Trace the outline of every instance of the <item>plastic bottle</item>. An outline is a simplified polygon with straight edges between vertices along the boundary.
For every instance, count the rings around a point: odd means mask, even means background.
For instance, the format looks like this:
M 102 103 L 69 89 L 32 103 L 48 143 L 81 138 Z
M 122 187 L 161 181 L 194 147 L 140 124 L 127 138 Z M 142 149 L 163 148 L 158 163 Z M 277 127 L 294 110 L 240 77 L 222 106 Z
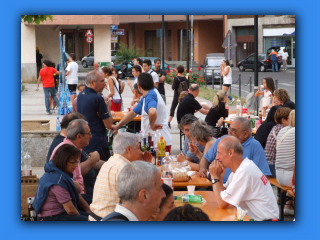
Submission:
M 60 131 L 61 130 L 59 117 L 57 117 L 56 124 L 56 131 Z
M 245 101 L 242 108 L 242 116 L 245 117 L 247 116 L 248 112 L 247 105 Z
M 166 157 L 161 160 L 163 161 L 161 165 L 162 173 L 161 178 L 163 183 L 167 184 L 167 185 L 173 189 L 173 174 L 169 166 L 170 162 L 169 152 L 166 152 Z
M 201 195 L 197 195 L 181 194 L 183 195 L 175 196 L 174 195 L 174 199 L 184 203 L 202 203 L 202 197 Z
M 21 176 L 32 176 L 32 175 L 31 158 L 29 154 L 28 153 L 27 151 L 23 158 L 21 164 Z
M 147 138 L 148 144 L 148 149 L 147 150 L 149 151 L 151 147 L 152 145 L 153 147 L 152 137 L 149 131 L 148 134 L 148 140 Z
M 158 158 L 157 165 L 160 166 L 161 166 L 162 162 L 162 160 L 165 156 L 165 154 L 166 142 L 162 136 L 161 136 L 159 141 L 158 142 L 158 147 L 159 151 L 158 154 Z
M 238 98 L 236 102 L 236 115 L 237 117 L 241 116 L 241 100 Z
M 152 145 L 150 149 L 150 153 L 152 156 L 152 161 L 151 159 L 152 164 L 157 165 L 157 160 L 156 151 L 155 151 L 153 146 Z
M 255 118 L 253 117 L 251 118 L 252 128 L 255 128 Z
M 161 135 L 160 131 L 158 130 L 156 130 L 153 136 L 154 149 L 155 149 L 156 151 L 160 149 L 158 149 L 158 144 L 157 144 L 160 139 Z
M 36 213 L 35 210 L 32 205 L 33 201 L 33 200 L 30 196 L 28 199 L 28 212 L 30 220 L 31 221 L 37 221 Z

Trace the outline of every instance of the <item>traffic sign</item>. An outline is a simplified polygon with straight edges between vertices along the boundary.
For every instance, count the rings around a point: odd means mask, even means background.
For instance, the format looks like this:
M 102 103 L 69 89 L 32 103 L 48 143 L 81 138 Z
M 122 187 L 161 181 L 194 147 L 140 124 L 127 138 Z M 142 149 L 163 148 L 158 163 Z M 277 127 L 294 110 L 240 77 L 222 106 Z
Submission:
M 109 25 L 111 26 L 111 30 L 114 30 L 118 29 L 118 25 Z
M 88 30 L 87 31 L 85 35 L 87 37 L 93 37 L 93 34 L 91 30 L 90 29 Z
M 91 37 L 87 37 L 86 39 L 87 43 L 92 43 L 93 42 L 93 38 Z
M 124 35 L 124 29 L 113 29 L 112 31 L 111 29 L 111 34 L 118 35 Z

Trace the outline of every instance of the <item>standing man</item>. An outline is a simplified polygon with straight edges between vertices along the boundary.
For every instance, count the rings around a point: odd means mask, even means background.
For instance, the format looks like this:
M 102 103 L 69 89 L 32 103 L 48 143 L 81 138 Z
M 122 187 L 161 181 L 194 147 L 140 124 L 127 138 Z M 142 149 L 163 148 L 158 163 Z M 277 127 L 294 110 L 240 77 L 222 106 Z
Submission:
M 229 135 L 236 137 L 242 145 L 243 149 L 243 158 L 247 158 L 252 160 L 257 166 L 265 176 L 272 176 L 267 162 L 265 153 L 260 143 L 252 137 L 251 132 L 252 134 L 252 126 L 251 122 L 247 119 L 243 117 L 236 117 L 232 122 L 229 129 Z M 199 176 L 202 177 L 206 177 L 207 169 L 209 168 L 209 164 L 213 162 L 216 158 L 217 154 L 217 147 L 222 138 L 219 138 L 213 145 L 205 154 L 200 161 L 200 165 Z M 231 172 L 231 169 L 227 168 L 223 177 L 223 182 L 226 182 Z
M 113 126 L 113 129 L 116 131 L 129 122 L 138 114 L 141 115 L 141 129 L 145 135 L 149 133 L 154 134 L 154 131 L 159 130 L 161 134 L 166 142 L 166 152 L 171 152 L 172 138 L 168 124 L 168 112 L 165 104 L 161 96 L 158 91 L 155 87 L 151 75 L 145 72 L 139 75 L 138 80 L 138 89 L 142 94 L 142 98 L 135 108 L 126 115 L 118 124 Z
M 166 104 L 166 100 L 164 84 L 166 79 L 167 74 L 166 71 L 160 68 L 161 64 L 161 59 L 158 58 L 154 60 L 154 71 L 158 74 L 159 80 L 158 90 L 164 101 Z
M 278 54 L 273 48 L 273 51 L 269 54 L 271 63 L 272 65 L 272 70 L 273 72 L 277 72 L 278 70 Z
M 132 74 L 134 78 L 134 83 L 135 85 L 138 81 L 138 77 L 140 74 L 142 70 L 142 69 L 139 65 L 136 65 L 132 66 Z M 127 79 L 127 83 L 130 87 L 133 94 L 135 93 L 134 90 L 133 86 L 129 77 Z
M 204 109 L 200 104 L 195 98 L 198 96 L 200 89 L 199 90 L 199 85 L 195 84 L 191 84 L 188 95 L 183 98 L 179 104 L 177 111 L 177 120 L 179 124 L 181 119 L 184 115 L 188 114 L 192 114 L 193 116 L 195 112 L 199 111 L 206 116 L 209 111 L 209 109 Z
M 78 82 L 78 64 L 75 62 L 76 56 L 74 53 L 70 53 L 69 57 L 69 61 L 70 61 L 66 69 L 66 76 L 68 87 L 70 93 L 71 103 L 72 104 L 74 99 L 77 97 L 76 92 L 76 90 Z
M 39 49 L 40 48 L 36 47 L 36 56 L 37 72 L 37 79 L 39 76 L 40 69 L 42 65 L 41 60 L 43 57 L 41 53 L 40 55 Z
M 143 62 L 143 66 L 144 72 L 146 72 L 150 74 L 151 74 L 153 80 L 154 86 L 154 87 L 158 88 L 159 82 L 159 78 L 158 74 L 154 71 L 152 69 L 152 65 L 151 60 L 147 59 L 146 58 Z
M 287 70 L 287 64 L 288 54 L 286 50 L 287 49 L 283 49 L 282 60 L 284 72 L 285 71 Z
M 105 102 L 103 97 L 97 93 L 101 93 L 106 85 L 105 80 L 102 73 L 94 70 L 90 72 L 86 76 L 86 82 L 87 86 L 85 88 L 78 96 L 77 103 L 77 112 L 83 115 L 88 122 L 92 133 L 92 137 L 88 146 L 83 149 L 87 152 L 91 152 L 98 151 L 100 155 L 100 159 L 106 161 L 109 159 L 110 155 L 107 138 L 106 128 L 111 129 L 113 121 Z
M 56 90 L 55 85 L 54 74 L 59 74 L 59 72 L 55 69 L 51 67 L 52 62 L 48 60 L 44 60 L 43 63 L 44 69 L 43 67 L 40 71 L 39 76 L 37 84 L 37 89 L 35 90 L 39 90 L 39 85 L 41 80 L 42 80 L 44 93 L 45 95 L 45 105 L 47 114 L 49 115 L 53 114 L 50 111 L 50 107 L 49 94 L 51 95 L 54 100 L 57 107 L 59 110 L 60 103 L 59 105 L 59 101 L 56 96 Z
M 219 207 L 223 209 L 229 206 L 229 204 L 240 208 L 247 211 L 247 215 L 254 220 L 261 221 L 270 220 L 279 218 L 279 209 L 271 185 L 266 177 L 256 165 L 254 162 L 247 158 L 243 159 L 243 149 L 240 142 L 234 137 L 229 136 L 222 139 L 218 145 L 216 160 L 211 163 L 209 169 L 210 174 L 212 177 L 212 186 L 214 195 Z M 222 180 L 226 168 L 230 168 L 232 172 L 229 177 L 227 183 L 223 185 Z
M 166 195 L 162 187 L 161 177 L 159 169 L 155 165 L 142 161 L 134 161 L 123 167 L 117 178 L 117 192 L 121 202 L 117 204 L 114 212 L 105 217 L 102 221 L 148 221 L 152 215 L 160 211 L 161 200 L 166 197 Z

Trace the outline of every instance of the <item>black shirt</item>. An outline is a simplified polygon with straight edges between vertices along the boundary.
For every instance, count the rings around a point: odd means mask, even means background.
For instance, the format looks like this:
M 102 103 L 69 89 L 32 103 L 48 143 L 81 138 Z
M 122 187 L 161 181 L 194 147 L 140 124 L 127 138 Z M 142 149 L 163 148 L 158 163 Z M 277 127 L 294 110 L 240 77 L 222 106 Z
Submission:
M 228 117 L 228 111 L 225 107 L 225 103 L 223 102 L 219 102 L 219 104 L 214 108 L 211 107 L 205 119 L 205 122 L 207 122 L 207 124 L 213 127 L 216 127 L 216 124 L 221 117 L 226 118 Z
M 158 88 L 158 92 L 161 94 L 165 95 L 164 81 L 162 84 L 159 80 Z M 167 74 L 165 70 L 159 68 L 159 70 L 155 70 L 154 68 L 154 72 L 156 72 L 158 74 L 159 78 L 163 76 L 167 76 Z
M 181 101 L 178 107 L 177 112 L 177 120 L 179 124 L 181 119 L 184 115 L 188 114 L 190 114 L 194 115 L 195 111 L 197 111 L 201 109 L 202 107 L 200 104 L 194 97 L 191 93 L 188 93 Z
M 78 95 L 77 100 L 77 112 L 85 116 L 85 118 L 89 125 L 92 136 L 90 140 L 89 145 L 83 148 L 87 152 L 99 151 L 103 147 L 108 147 L 107 137 L 106 132 L 106 128 L 104 125 L 103 120 L 110 117 L 108 111 L 107 107 L 103 98 L 103 97 L 96 93 L 93 89 L 86 86 L 84 90 Z
M 289 99 L 283 104 L 283 107 L 287 107 L 293 110 L 295 109 L 295 103 L 293 102 Z
M 50 160 L 50 158 L 55 148 L 61 143 L 62 143 L 65 137 L 59 134 L 53 139 L 53 140 L 49 148 L 46 162 L 48 163 Z
M 187 83 L 188 89 L 189 87 L 189 83 L 185 77 L 175 76 L 177 77 L 174 77 L 172 85 L 172 89 L 174 90 L 174 98 L 179 98 L 178 89 L 179 89 L 180 83 L 185 81 Z

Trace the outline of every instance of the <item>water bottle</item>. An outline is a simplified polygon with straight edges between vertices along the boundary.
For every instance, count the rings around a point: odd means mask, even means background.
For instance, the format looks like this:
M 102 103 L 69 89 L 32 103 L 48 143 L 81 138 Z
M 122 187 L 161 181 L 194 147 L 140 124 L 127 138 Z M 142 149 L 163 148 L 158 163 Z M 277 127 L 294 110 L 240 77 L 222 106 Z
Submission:
M 184 203 L 202 203 L 202 197 L 201 195 L 197 195 L 181 194 L 183 195 L 175 196 L 174 195 L 174 199 Z
M 236 102 L 236 115 L 237 117 L 241 116 L 241 100 L 238 98 Z
M 158 130 L 156 130 L 153 136 L 154 149 L 157 150 L 159 150 L 158 147 L 157 143 L 159 142 L 161 135 L 160 131 Z
M 27 153 L 29 152 L 26 152 L 21 162 L 21 176 L 32 176 L 32 175 L 31 158 L 29 154 Z
M 161 171 L 164 171 L 169 170 L 169 166 L 171 161 L 171 159 L 169 155 L 169 152 L 165 152 L 165 156 L 162 160 L 161 167 Z
M 61 129 L 60 124 L 59 117 L 57 117 L 56 124 L 56 131 L 60 131 Z
M 158 144 L 158 150 L 159 148 L 157 163 L 158 166 L 161 166 L 162 162 L 162 160 L 165 156 L 166 141 L 164 140 L 163 136 L 161 136 L 159 141 Z
M 246 102 L 244 102 L 242 109 L 242 116 L 245 117 L 247 116 L 248 111 Z
M 169 166 L 170 162 L 169 152 L 166 152 L 166 157 L 162 159 L 161 167 L 162 171 L 161 179 L 163 183 L 167 184 L 167 185 L 173 189 L 173 173 L 171 171 Z

